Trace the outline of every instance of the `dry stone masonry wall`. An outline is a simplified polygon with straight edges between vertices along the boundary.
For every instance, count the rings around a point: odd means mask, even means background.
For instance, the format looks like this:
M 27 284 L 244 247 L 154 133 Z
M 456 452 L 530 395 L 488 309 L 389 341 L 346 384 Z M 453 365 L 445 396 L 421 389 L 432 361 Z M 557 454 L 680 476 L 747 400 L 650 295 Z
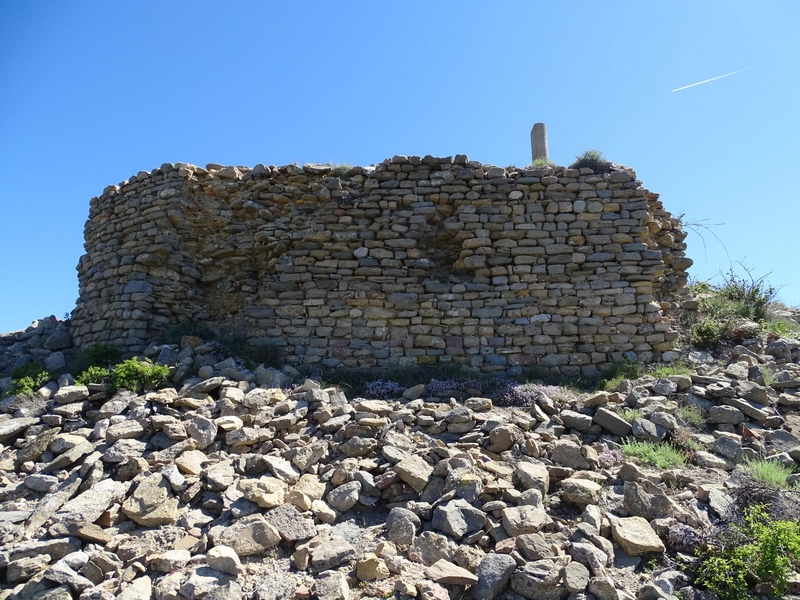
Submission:
M 603 364 L 628 360 L 646 363 L 669 358 L 675 334 L 662 312 L 686 293 L 688 266 L 680 224 L 625 166 L 597 175 L 590 169 L 493 167 L 459 155 L 453 158 L 395 156 L 374 167 L 335 168 L 329 165 L 232 167 L 171 164 L 138 175 L 92 199 L 85 229 L 85 253 L 78 264 L 80 295 L 72 320 L 77 346 L 112 342 L 128 352 L 139 352 L 159 333 L 183 321 L 203 322 L 225 331 L 245 333 L 254 344 L 281 344 L 288 364 L 319 364 L 329 367 L 383 367 L 411 364 L 455 363 L 491 372 L 538 364 L 560 375 L 594 375 Z

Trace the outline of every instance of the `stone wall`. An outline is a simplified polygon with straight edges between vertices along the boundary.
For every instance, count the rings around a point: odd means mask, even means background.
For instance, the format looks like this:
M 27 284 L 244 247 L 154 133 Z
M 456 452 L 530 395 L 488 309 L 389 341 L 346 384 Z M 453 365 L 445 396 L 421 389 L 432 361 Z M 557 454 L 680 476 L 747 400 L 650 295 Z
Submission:
M 594 375 L 603 364 L 631 359 L 646 363 L 662 359 L 676 337 L 661 311 L 686 293 L 688 260 L 680 226 L 626 166 L 598 175 L 589 169 L 496 167 L 459 157 L 393 157 L 374 167 L 333 168 L 329 165 L 232 167 L 171 164 L 135 176 L 91 200 L 84 255 L 78 264 L 80 295 L 72 320 L 76 344 L 111 343 L 136 353 L 160 332 L 188 319 L 246 335 L 256 344 L 280 344 L 290 365 L 322 363 L 326 367 L 366 367 L 455 362 L 487 371 L 539 364 L 564 375 Z

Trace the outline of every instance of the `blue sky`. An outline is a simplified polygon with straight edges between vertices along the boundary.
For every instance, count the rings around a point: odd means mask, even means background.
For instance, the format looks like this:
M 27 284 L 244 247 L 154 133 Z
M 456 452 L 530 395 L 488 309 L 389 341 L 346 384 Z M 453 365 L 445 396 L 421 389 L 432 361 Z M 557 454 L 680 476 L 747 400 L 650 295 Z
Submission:
M 471 159 L 502 166 L 530 163 L 529 131 L 535 121 L 547 123 L 551 159 L 567 165 L 583 150 L 596 147 L 608 158 L 634 167 L 648 189 L 659 192 L 668 211 L 711 227 L 688 237 L 693 277 L 708 280 L 740 260 L 781 288 L 781 300 L 800 306 L 800 284 L 795 262 L 800 196 L 792 182 L 800 165 L 800 66 L 800 3 L 790 1 L 562 2 L 302 2 L 16 2 L 0 0 L 0 149 L 2 218 L 0 332 L 25 327 L 35 318 L 70 312 L 77 297 L 76 263 L 83 250 L 82 232 L 90 199 L 109 185 L 166 162 L 215 163 L 244 165 L 319 162 L 372 164 L 396 154 L 468 155 Z M 674 93 L 675 88 L 749 67 L 745 72 Z

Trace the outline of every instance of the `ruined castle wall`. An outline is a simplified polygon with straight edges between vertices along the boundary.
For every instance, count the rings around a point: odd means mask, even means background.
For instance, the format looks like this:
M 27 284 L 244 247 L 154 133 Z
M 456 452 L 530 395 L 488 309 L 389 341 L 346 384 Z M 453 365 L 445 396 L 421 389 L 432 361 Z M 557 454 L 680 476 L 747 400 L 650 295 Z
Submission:
M 623 360 L 656 361 L 669 350 L 676 335 L 663 318 L 662 308 L 686 292 L 685 235 L 654 194 L 643 188 L 629 168 L 596 175 L 590 169 L 493 167 L 459 156 L 447 158 L 397 156 L 374 167 L 345 169 L 316 165 L 253 168 L 167 164 L 109 188 L 92 200 L 85 230 L 85 254 L 78 265 L 80 296 L 72 320 L 77 344 L 112 343 L 136 353 L 160 332 L 188 319 L 246 335 L 256 344 L 281 344 L 288 364 L 322 364 L 329 367 L 363 367 L 452 362 L 490 371 L 537 364 L 564 375 L 594 375 L 598 366 Z

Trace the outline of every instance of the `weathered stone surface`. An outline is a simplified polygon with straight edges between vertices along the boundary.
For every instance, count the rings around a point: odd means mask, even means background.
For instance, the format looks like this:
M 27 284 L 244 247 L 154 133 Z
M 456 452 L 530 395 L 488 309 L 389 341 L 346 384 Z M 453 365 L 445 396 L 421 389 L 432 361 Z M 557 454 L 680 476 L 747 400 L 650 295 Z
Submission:
M 106 431 L 106 442 L 113 443 L 122 439 L 136 439 L 142 436 L 144 432 L 144 427 L 137 421 L 131 420 L 127 420 L 110 426 Z
M 600 600 L 620 600 L 620 595 L 615 586 L 613 580 L 609 577 L 595 577 L 591 578 L 587 587 L 588 591 Z
M 486 518 L 483 512 L 473 507 L 465 499 L 456 499 L 438 507 L 434 510 L 431 524 L 435 530 L 444 532 L 457 540 L 472 532 L 479 531 L 484 525 Z
M 228 546 L 234 550 L 238 556 L 248 556 L 260 554 L 276 546 L 281 540 L 280 534 L 273 525 L 267 522 L 261 514 L 256 514 L 244 518 L 225 528 L 218 537 L 219 544 Z
M 112 444 L 103 454 L 103 461 L 109 463 L 120 463 L 125 462 L 132 457 L 140 456 L 146 447 L 146 443 L 138 440 L 126 439 L 122 439 Z
M 663 440 L 667 434 L 667 430 L 647 419 L 643 418 L 636 418 L 632 424 L 632 432 L 636 439 L 657 443 Z
M 340 537 L 334 536 L 330 540 L 323 542 L 314 548 L 311 552 L 310 564 L 313 569 L 318 572 L 325 571 L 329 569 L 333 569 L 355 557 L 356 551 L 352 544 Z
M 55 427 L 44 432 L 38 435 L 32 440 L 17 451 L 17 460 L 22 463 L 23 462 L 34 460 L 40 456 L 61 431 L 61 427 Z M 0 428 L 3 426 L 0 423 Z
M 217 424 L 212 420 L 202 416 L 198 416 L 185 424 L 186 431 L 191 437 L 197 441 L 197 446 L 201 451 L 212 444 L 216 436 L 218 429 Z
M 241 586 L 237 583 L 233 581 L 229 581 L 217 587 L 204 596 L 204 600 L 243 600 L 244 596 Z
M 745 418 L 741 411 L 734 407 L 730 406 L 721 406 L 715 405 L 710 408 L 707 418 L 707 423 L 718 424 L 726 423 L 731 424 L 737 424 L 743 422 Z
M 445 585 L 457 585 L 466 586 L 473 585 L 478 583 L 478 577 L 469 571 L 443 559 L 439 559 L 425 570 L 426 576 L 435 582 Z
M 338 571 L 328 571 L 319 574 L 316 578 L 314 586 L 318 600 L 350 600 L 350 590 L 345 575 Z
M 361 581 L 372 581 L 381 580 L 387 578 L 390 574 L 389 570 L 384 561 L 373 553 L 367 553 L 359 560 L 356 569 L 356 576 Z
M 496 597 L 509 581 L 517 565 L 515 560 L 509 555 L 492 553 L 485 556 L 481 561 L 476 572 L 478 582 L 473 590 L 473 594 L 476 600 L 492 600 Z
M 583 432 L 587 431 L 591 426 L 594 418 L 590 415 L 584 414 L 569 410 L 562 410 L 560 416 L 565 426 Z
M 630 515 L 641 517 L 648 521 L 672 515 L 676 512 L 676 508 L 662 489 L 645 478 L 638 482 L 629 481 L 624 484 L 623 491 L 623 505 Z
M 51 560 L 50 556 L 46 554 L 43 554 L 34 556 L 21 558 L 10 563 L 7 567 L 6 578 L 8 583 L 15 584 L 20 582 L 27 581 L 33 576 L 47 568 Z
M 558 583 L 561 577 L 560 567 L 548 560 L 541 560 L 528 563 L 515 571 L 512 575 L 510 585 L 514 592 L 530 600 L 561 600 L 569 595 L 569 590 L 564 586 Z
M 742 443 L 741 439 L 735 439 L 727 436 L 723 436 L 714 441 L 711 447 L 711 451 L 719 456 L 736 464 L 740 463 L 742 460 Z
M 138 484 L 133 493 L 123 504 L 122 509 L 127 516 L 141 525 L 148 527 L 171 524 L 177 519 L 180 513 L 178 499 L 172 496 L 171 487 L 167 479 L 159 473 L 153 473 Z
M 361 489 L 361 483 L 357 481 L 351 481 L 331 490 L 328 494 L 326 498 L 327 503 L 335 509 L 339 511 L 346 511 L 353 507 L 358 502 Z
M 152 559 L 149 567 L 155 571 L 168 573 L 172 571 L 184 568 L 191 558 L 191 553 L 187 550 L 170 550 L 159 555 Z
M 24 417 L 26 418 L 15 418 L 0 420 L 0 442 L 7 442 L 7 441 L 15 438 L 29 427 L 39 422 L 39 418 Z
M 561 482 L 562 498 L 567 502 L 581 506 L 585 506 L 591 504 L 598 504 L 602 496 L 602 486 L 597 483 L 587 479 L 570 478 Z
M 519 506 L 517 507 L 510 507 L 503 510 L 502 522 L 505 529 L 511 537 L 525 534 L 538 532 L 546 526 L 551 520 L 544 509 L 531 506 Z
M 241 568 L 241 562 L 238 555 L 234 549 L 228 546 L 222 545 L 218 545 L 208 550 L 206 557 L 206 561 L 209 567 L 220 572 L 237 575 Z
M 518 478 L 523 490 L 535 489 L 539 491 L 543 497 L 547 495 L 549 487 L 549 473 L 547 469 L 543 464 L 526 462 L 520 462 L 515 466 L 514 475 Z
M 317 529 L 312 519 L 307 518 L 302 516 L 298 510 L 291 504 L 283 504 L 267 512 L 264 516 L 265 520 L 272 525 L 279 532 L 282 539 L 286 541 L 295 542 L 314 537 L 317 533 Z
M 664 544 L 647 521 L 643 518 L 634 516 L 626 518 L 614 519 L 611 524 L 613 538 L 622 548 L 628 554 L 632 556 L 641 556 L 649 552 L 663 552 L 665 548 Z
M 53 399 L 57 404 L 66 404 L 83 400 L 89 397 L 89 391 L 86 386 L 75 385 L 71 386 L 63 386 L 54 394 Z
M 557 440 L 553 445 L 550 458 L 554 463 L 568 468 L 580 470 L 591 468 L 591 463 L 587 460 L 586 455 L 581 446 L 569 440 Z
M 616 413 L 604 408 L 599 408 L 595 413 L 592 421 L 615 435 L 622 437 L 630 435 L 632 431 L 631 425 Z
M 127 493 L 130 486 L 130 482 L 119 482 L 108 479 L 99 482 L 83 493 L 66 503 L 61 509 L 56 512 L 54 519 L 63 522 L 79 522 L 94 523 L 113 503 L 122 501 Z
M 564 572 L 563 577 L 564 581 L 564 585 L 571 593 L 580 592 L 586 589 L 589 583 L 590 573 L 588 569 L 581 563 L 573 561 L 564 567 Z
M 246 499 L 256 503 L 263 508 L 271 508 L 279 506 L 283 504 L 287 487 L 285 483 L 275 478 L 264 476 L 259 479 L 240 479 L 236 486 Z
M 63 560 L 60 560 L 44 572 L 44 577 L 49 580 L 61 584 L 66 584 L 73 590 L 79 593 L 88 589 L 94 587 L 94 583 L 88 579 L 79 574 Z
M 732 462 L 724 458 L 705 451 L 695 451 L 694 461 L 699 467 L 731 470 L 735 468 L 735 464 Z
M 432 467 L 420 457 L 415 455 L 407 458 L 396 464 L 394 468 L 398 475 L 416 491 L 420 494 L 426 486 L 433 471 Z
M 425 531 L 415 538 L 408 551 L 408 556 L 410 560 L 429 566 L 441 559 L 452 560 L 456 553 L 458 547 L 447 536 L 433 532 Z
M 180 594 L 190 600 L 197 600 L 208 596 L 215 592 L 221 587 L 230 582 L 232 578 L 230 575 L 216 571 L 207 567 L 193 568 L 182 581 L 180 585 Z
M 150 577 L 145 575 L 135 579 L 117 595 L 117 600 L 150 600 L 152 593 L 152 583 Z

